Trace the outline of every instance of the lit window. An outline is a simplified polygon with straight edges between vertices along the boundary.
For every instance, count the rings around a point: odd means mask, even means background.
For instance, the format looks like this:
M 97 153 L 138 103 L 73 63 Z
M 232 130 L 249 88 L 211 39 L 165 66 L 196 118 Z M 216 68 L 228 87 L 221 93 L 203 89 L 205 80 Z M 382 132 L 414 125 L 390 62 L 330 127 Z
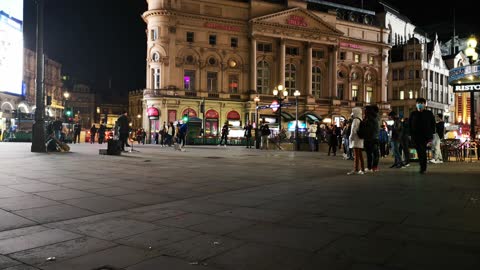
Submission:
M 154 69 L 152 69 L 153 77 L 153 81 L 154 89 L 160 89 L 161 82 L 161 78 L 160 69 L 156 68 Z
M 257 92 L 261 94 L 268 94 L 270 85 L 270 71 L 269 64 L 265 61 L 260 61 L 257 65 Z
M 360 54 L 354 54 L 354 62 L 356 63 L 360 63 Z
M 405 99 L 404 90 L 400 90 L 400 95 L 399 99 L 402 100 L 404 100 Z
M 358 99 L 358 85 L 352 85 L 352 99 L 353 101 L 357 101 Z
M 238 93 L 239 85 L 239 76 L 236 74 L 231 74 L 233 75 L 229 75 L 229 92 L 232 93 Z
M 184 89 L 187 90 L 194 91 L 195 89 L 195 71 L 193 70 L 185 70 L 184 73 Z
M 407 98 L 412 99 L 414 98 L 413 91 L 414 90 L 409 90 L 409 94 L 408 95 L 409 97 Z
M 293 95 L 296 89 L 297 91 L 296 84 L 296 69 L 295 65 L 291 64 L 287 64 L 285 67 L 285 87 L 290 95 L 293 96 Z
M 312 95 L 316 98 L 320 98 L 321 94 L 322 82 L 322 78 L 321 69 L 318 67 L 313 67 L 312 70 Z
M 157 30 L 155 29 L 151 29 L 150 34 L 152 42 L 153 41 L 157 40 Z
M 366 90 L 366 103 L 370 103 L 372 102 L 373 94 L 373 88 L 371 87 L 367 87 Z
M 369 63 L 371 65 L 375 64 L 374 63 L 374 57 L 373 56 L 369 56 L 368 64 Z

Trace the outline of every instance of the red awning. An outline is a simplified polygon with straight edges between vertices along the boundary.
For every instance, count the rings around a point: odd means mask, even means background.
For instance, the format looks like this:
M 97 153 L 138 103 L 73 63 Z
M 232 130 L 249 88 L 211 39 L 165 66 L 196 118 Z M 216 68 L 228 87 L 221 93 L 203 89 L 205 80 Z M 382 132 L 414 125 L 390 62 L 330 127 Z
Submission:
M 217 111 L 213 110 L 208 110 L 205 115 L 205 118 L 208 119 L 218 119 L 219 117 L 219 115 Z
M 234 111 L 230 111 L 227 115 L 227 119 L 230 120 L 240 120 L 240 114 L 238 112 Z

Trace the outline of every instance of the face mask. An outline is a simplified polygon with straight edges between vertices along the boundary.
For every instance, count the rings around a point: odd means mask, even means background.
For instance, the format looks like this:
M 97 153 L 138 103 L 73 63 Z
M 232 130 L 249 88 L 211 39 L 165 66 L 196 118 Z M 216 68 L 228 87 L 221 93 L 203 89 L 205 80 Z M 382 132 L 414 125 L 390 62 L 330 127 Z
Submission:
M 416 104 L 417 109 L 419 110 L 423 110 L 425 107 L 425 105 L 423 104 Z

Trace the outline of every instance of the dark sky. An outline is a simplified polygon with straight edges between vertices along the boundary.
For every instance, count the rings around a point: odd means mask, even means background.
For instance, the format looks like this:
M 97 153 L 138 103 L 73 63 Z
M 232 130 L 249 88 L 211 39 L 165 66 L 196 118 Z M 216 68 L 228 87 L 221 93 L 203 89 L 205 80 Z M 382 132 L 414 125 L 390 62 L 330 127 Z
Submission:
M 112 78 L 112 87 L 120 92 L 125 93 L 130 90 L 145 88 L 145 69 L 146 47 L 145 24 L 140 16 L 147 9 L 146 0 L 45 0 L 46 4 L 45 19 L 45 52 L 51 58 L 63 64 L 63 72 L 90 83 L 96 90 L 103 91 L 108 85 L 109 78 Z M 433 25 L 442 36 L 451 36 L 453 7 L 457 9 L 457 22 L 459 30 L 468 33 L 474 33 L 479 27 L 476 16 L 470 14 L 460 7 L 474 1 L 451 1 L 448 6 L 440 5 L 437 1 L 403 0 L 389 1 L 399 8 L 400 12 L 410 18 L 413 23 L 419 26 L 426 26 L 425 29 L 430 32 Z M 25 0 L 25 44 L 27 48 L 35 49 L 35 35 L 36 13 L 34 0 Z M 418 3 L 429 6 L 429 8 L 418 7 Z M 349 0 L 360 5 L 361 0 Z M 377 0 L 363 0 L 365 4 Z

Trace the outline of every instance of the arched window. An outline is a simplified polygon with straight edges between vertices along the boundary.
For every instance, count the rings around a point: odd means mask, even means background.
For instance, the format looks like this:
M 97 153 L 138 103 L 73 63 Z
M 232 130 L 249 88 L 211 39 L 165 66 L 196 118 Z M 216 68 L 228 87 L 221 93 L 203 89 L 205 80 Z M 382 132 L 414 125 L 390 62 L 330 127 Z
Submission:
M 322 86 L 322 76 L 320 67 L 313 67 L 312 70 L 312 93 L 313 97 L 318 98 L 320 98 L 321 94 Z
M 290 96 L 293 96 L 294 93 L 297 88 L 296 87 L 296 69 L 295 65 L 291 64 L 287 64 L 285 67 L 285 87 L 287 90 Z
M 257 65 L 257 92 L 261 94 L 268 94 L 269 90 L 270 80 L 270 69 L 269 64 L 265 61 L 260 61 Z

